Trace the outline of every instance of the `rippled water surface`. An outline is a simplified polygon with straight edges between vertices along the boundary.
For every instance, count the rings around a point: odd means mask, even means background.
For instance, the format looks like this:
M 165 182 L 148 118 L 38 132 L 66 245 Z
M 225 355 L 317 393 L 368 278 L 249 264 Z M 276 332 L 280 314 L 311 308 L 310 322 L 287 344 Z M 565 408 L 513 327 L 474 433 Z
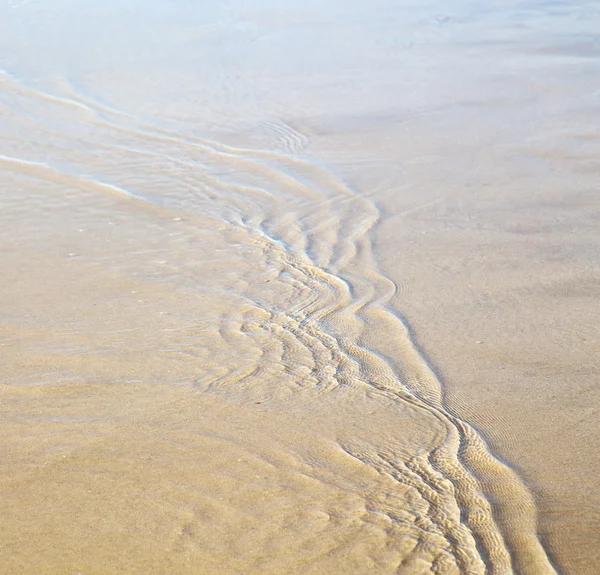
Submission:
M 285 573 L 514 574 L 594 573 L 599 561 L 600 504 L 597 475 L 598 269 L 600 68 L 598 36 L 600 12 L 594 2 L 419 3 L 375 2 L 251 2 L 7 0 L 0 6 L 0 239 L 2 247 L 0 298 L 1 490 L 1 573 Z

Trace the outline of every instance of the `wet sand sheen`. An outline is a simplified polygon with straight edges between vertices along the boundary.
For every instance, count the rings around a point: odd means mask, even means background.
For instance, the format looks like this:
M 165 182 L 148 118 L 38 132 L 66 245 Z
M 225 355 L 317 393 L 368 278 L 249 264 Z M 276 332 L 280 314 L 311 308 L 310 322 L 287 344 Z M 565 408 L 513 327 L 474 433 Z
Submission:
M 494 452 L 513 453 L 502 444 L 511 409 L 504 407 L 502 426 L 489 419 L 490 406 L 456 381 L 478 377 L 452 342 L 471 337 L 460 321 L 478 321 L 477 309 L 465 307 L 460 277 L 452 284 L 459 295 L 447 294 L 443 275 L 430 271 L 474 257 L 473 248 L 456 246 L 458 217 L 446 206 L 485 200 L 463 198 L 451 170 L 469 173 L 476 155 L 464 156 L 493 132 L 490 150 L 507 145 L 501 117 L 456 143 L 454 126 L 436 124 L 440 108 L 453 100 L 443 81 L 424 106 L 426 118 L 401 130 L 397 115 L 387 116 L 389 71 L 405 48 L 381 19 L 370 20 L 369 38 L 383 27 L 382 42 L 367 43 L 308 72 L 295 56 L 321 27 L 310 19 L 317 5 L 293 14 L 267 6 L 230 16 L 154 6 L 141 21 L 128 55 L 92 25 L 87 61 L 63 54 L 79 14 L 80 23 L 103 22 L 126 45 L 121 27 L 139 14 L 133 9 L 119 23 L 108 8 L 88 5 L 89 12 L 57 0 L 66 37 L 33 61 L 15 31 L 37 26 L 18 16 L 48 8 L 15 6 L 7 41 L 19 48 L 0 77 L 4 142 L 0 154 L 2 197 L 0 240 L 5 247 L 0 290 L 3 442 L 3 561 L 7 573 L 396 573 L 551 574 L 556 572 L 548 554 L 565 569 L 586 564 L 571 558 L 552 522 L 537 525 L 543 485 L 527 486 L 531 473 L 516 472 Z M 441 57 L 449 20 L 407 5 L 401 13 L 429 38 L 430 57 Z M 365 9 L 358 2 L 322 29 L 355 39 Z M 330 77 L 343 84 L 357 77 L 372 91 L 367 102 L 354 83 L 348 99 L 330 101 Z M 481 153 L 477 158 L 478 185 L 507 176 Z M 428 59 L 403 60 L 410 82 L 430 81 Z M 268 43 L 281 41 L 280 29 L 291 35 L 283 72 Z M 195 54 L 217 50 L 199 92 Z M 401 314 L 408 315 L 421 345 L 449 377 L 446 390 Z M 274 89 L 264 107 L 248 89 Z M 484 17 L 472 27 L 478 46 L 489 22 Z M 536 130 L 518 123 L 516 140 L 527 141 Z M 448 117 L 459 124 L 470 104 L 462 102 Z M 428 90 L 402 93 L 408 109 Z M 517 450 L 517 466 L 538 460 Z M 196 29 L 190 22 L 201 14 L 209 23 Z M 433 165 L 440 174 L 432 187 L 427 179 Z M 283 83 L 279 88 L 264 82 L 269 73 Z M 473 424 L 494 439 L 494 451 Z M 455 58 L 470 59 L 452 43 Z M 418 239 L 423 232 L 436 238 L 429 243 Z M 497 332 L 499 350 L 508 339 Z M 573 557 L 591 543 L 584 539 Z M 484 236 L 468 236 L 474 246 Z M 383 5 L 381 14 L 397 14 Z
M 65 508 L 64 496 L 83 480 L 100 481 L 101 492 L 120 475 L 103 515 L 123 506 L 121 482 L 159 490 L 160 509 L 140 508 L 136 491 L 127 497 L 145 524 L 162 526 L 180 512 L 169 477 L 183 477 L 199 465 L 215 465 L 236 477 L 235 462 L 243 463 L 249 435 L 260 444 L 254 449 L 276 469 L 277 479 L 261 471 L 236 495 L 229 493 L 232 517 L 225 520 L 218 508 L 222 497 L 207 492 L 211 484 L 221 496 L 222 479 L 216 470 L 197 478 L 197 494 L 189 486 L 187 506 L 210 500 L 209 520 L 193 512 L 168 552 L 182 552 L 180 561 L 167 552 L 163 568 L 196 570 L 202 561 L 212 562 L 205 572 L 289 571 L 365 572 L 369 564 L 382 572 L 420 572 L 425 568 L 441 573 L 511 573 L 514 568 L 531 574 L 553 571 L 536 536 L 535 503 L 515 473 L 493 457 L 476 431 L 444 409 L 441 386 L 412 342 L 403 321 L 385 306 L 396 286 L 376 271 L 368 234 L 380 217 L 376 207 L 326 170 L 307 161 L 274 152 L 243 149 L 129 124 L 93 109 L 105 148 L 100 164 L 87 157 L 95 142 L 80 147 L 81 158 L 71 155 L 67 169 L 27 159 L 2 156 L 15 197 L 5 208 L 6 221 L 19 222 L 18 211 L 26 206 L 29 223 L 37 228 L 35 242 L 61 228 L 72 253 L 49 265 L 68 268 L 53 287 L 45 254 L 23 277 L 18 272 L 3 298 L 7 315 L 25 301 L 47 334 L 44 353 L 7 347 L 18 363 L 9 371 L 23 377 L 22 364 L 53 373 L 70 374 L 71 384 L 46 392 L 36 386 L 8 392 L 9 405 L 32 392 L 37 400 L 66 396 L 66 407 L 85 410 L 76 416 L 96 427 L 81 445 L 66 414 L 29 415 L 42 434 L 54 417 L 62 428 L 47 448 L 41 470 L 34 461 L 7 466 L 5 502 L 13 517 L 10 533 L 34 530 L 30 539 L 39 545 L 38 522 L 27 504 L 32 484 L 43 492 L 57 483 L 59 509 L 43 522 L 51 543 L 58 530 L 69 540 L 77 533 L 95 547 L 85 554 L 106 553 L 110 531 L 95 535 L 75 520 L 97 518 L 99 511 Z M 102 313 L 67 310 L 77 298 L 68 272 L 74 258 L 88 268 L 77 281 L 103 286 L 96 300 L 114 302 L 126 274 L 144 286 L 130 291 L 141 305 L 124 321 L 123 301 L 117 304 L 118 324 L 114 329 Z M 169 337 L 167 329 L 150 325 L 145 336 L 118 327 L 154 323 L 144 317 L 167 288 L 195 301 L 200 317 L 182 330 L 195 332 L 189 351 L 181 347 L 181 325 Z M 233 435 L 234 453 L 215 462 L 180 441 L 162 407 L 155 406 L 155 394 L 177 404 L 177 413 L 201 413 L 218 427 L 209 431 L 188 415 L 186 432 L 222 455 L 221 435 L 241 426 L 243 436 Z M 148 390 L 135 383 L 140 399 L 128 388 L 115 392 L 114 384 L 129 380 L 145 382 L 158 376 L 154 361 L 172 348 L 176 359 L 168 362 L 170 379 L 185 380 L 184 371 L 196 371 L 194 391 L 150 392 L 152 409 L 148 410 Z M 52 100 L 5 76 L 5 90 L 12 88 L 21 110 L 48 100 L 44 121 L 53 115 L 52 107 L 78 115 L 78 100 Z M 108 386 L 108 419 L 88 413 L 90 398 L 77 381 L 95 365 Z M 354 502 L 331 502 L 308 484 L 294 503 L 299 464 L 313 484 L 325 472 L 329 490 L 354 484 Z M 133 338 L 141 337 L 143 354 L 152 359 L 132 372 L 130 364 L 103 366 L 102 345 L 134 351 Z M 290 470 L 271 461 L 282 457 L 279 446 L 256 440 L 276 423 L 277 437 L 298 460 Z M 156 457 L 147 444 L 165 443 L 163 468 L 149 468 L 147 479 L 137 467 L 140 452 Z M 246 512 L 258 520 L 245 547 L 237 538 Z M 303 516 L 307 508 L 330 517 L 323 531 Z M 174 295 L 168 294 L 164 313 L 186 317 Z M 126 166 L 136 175 L 123 196 L 120 172 Z M 280 537 L 274 537 L 265 515 L 282 517 Z M 255 419 L 245 424 L 247 406 L 264 413 L 257 430 Z M 12 556 L 41 553 L 20 541 Z M 65 300 L 41 312 L 49 292 Z M 220 415 L 223 403 L 237 407 L 234 419 Z M 34 294 L 22 299 L 30 284 L 44 286 L 44 294 Z M 142 228 L 141 239 L 134 238 L 122 219 Z M 112 411 L 122 400 L 126 393 L 129 416 Z M 169 175 L 169 191 L 161 195 L 159 174 Z M 71 221 L 91 239 L 75 241 Z M 152 428 L 148 440 L 126 429 Z M 133 556 L 117 568 L 138 569 Z M 13 419 L 16 444 L 23 423 Z M 20 239 L 17 258 L 22 258 L 27 237 Z M 251 510 L 245 510 L 247 489 L 252 491 Z M 92 165 L 96 176 L 78 176 Z M 75 345 L 84 362 L 71 357 Z M 24 451 L 9 444 L 8 454 Z M 125 538 L 136 549 L 134 533 Z M 110 456 L 125 467 L 114 469 Z M 15 482 L 15 468 L 25 476 Z M 172 457 L 170 443 L 180 445 Z M 266 496 L 274 488 L 280 499 Z M 6 232 L 18 239 L 18 228 Z M 154 342 L 157 330 L 165 341 Z M 98 384 L 87 378 L 95 394 Z M 108 136 L 118 144 L 107 147 Z

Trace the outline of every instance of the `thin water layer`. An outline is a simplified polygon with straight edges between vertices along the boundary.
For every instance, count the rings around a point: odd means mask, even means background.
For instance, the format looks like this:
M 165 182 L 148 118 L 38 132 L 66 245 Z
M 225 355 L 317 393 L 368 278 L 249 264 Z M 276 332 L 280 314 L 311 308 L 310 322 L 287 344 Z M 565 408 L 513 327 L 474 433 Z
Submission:
M 456 179 L 427 181 L 433 169 L 446 176 L 473 166 L 464 152 L 487 141 L 495 150 L 532 136 L 537 128 L 490 119 L 490 129 L 465 124 L 465 143 L 457 142 L 453 125 L 468 117 L 461 105 L 490 106 L 495 78 L 477 78 L 486 65 L 472 60 L 471 47 L 493 37 L 503 45 L 519 43 L 516 31 L 531 22 L 531 11 L 513 7 L 510 18 L 461 3 L 451 15 L 436 6 L 348 5 L 283 7 L 265 2 L 199 8 L 185 2 L 125 5 L 34 1 L 4 7 L 9 25 L 1 45 L 11 48 L 0 76 L 2 104 L 2 239 L 4 281 L 0 287 L 3 442 L 3 562 L 7 573 L 322 573 L 553 574 L 565 551 L 539 531 L 539 491 L 496 450 L 482 431 L 487 417 L 451 405 L 426 338 L 437 318 L 415 307 L 414 288 L 426 281 L 417 295 L 458 302 L 426 274 L 434 244 L 406 269 L 394 265 L 413 253 L 418 234 L 440 232 L 433 223 L 408 232 L 396 222 L 438 212 L 444 228 L 466 224 L 444 205 L 473 202 L 456 191 Z M 504 73 L 523 60 L 498 56 L 494 43 L 487 53 Z M 465 86 L 442 72 L 451 60 L 461 62 Z M 585 30 L 589 25 L 583 4 L 579 14 L 562 9 Z M 483 160 L 477 164 L 481 180 L 497 175 Z M 459 330 L 450 323 L 438 337 L 450 342 Z M 415 335 L 404 318 L 408 314 L 423 329 Z M 538 25 L 555 27 L 550 10 Z M 473 257 L 468 246 L 458 259 Z

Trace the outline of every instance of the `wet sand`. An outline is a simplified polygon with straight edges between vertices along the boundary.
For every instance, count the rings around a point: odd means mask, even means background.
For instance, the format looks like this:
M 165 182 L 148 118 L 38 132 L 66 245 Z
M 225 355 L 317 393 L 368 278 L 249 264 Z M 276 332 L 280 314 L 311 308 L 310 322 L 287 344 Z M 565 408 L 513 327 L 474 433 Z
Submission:
M 451 10 L 435 4 L 347 3 L 282 7 L 269 2 L 202 8 L 187 4 L 16 2 L 2 9 L 0 94 L 2 134 L 0 157 L 2 273 L 0 288 L 2 466 L 2 573 L 394 573 L 593 574 L 600 561 L 597 396 L 598 175 L 598 60 L 592 38 L 600 17 L 592 4 L 516 5 L 496 11 L 461 2 Z

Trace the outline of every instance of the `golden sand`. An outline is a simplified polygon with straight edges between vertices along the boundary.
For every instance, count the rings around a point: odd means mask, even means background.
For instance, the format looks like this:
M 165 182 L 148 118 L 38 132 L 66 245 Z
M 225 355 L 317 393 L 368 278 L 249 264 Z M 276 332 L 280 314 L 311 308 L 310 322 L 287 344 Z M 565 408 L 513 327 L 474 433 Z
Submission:
M 590 5 L 483 11 L 472 6 L 372 5 L 219 5 L 51 2 L 15 2 L 2 9 L 0 99 L 0 240 L 2 247 L 0 301 L 1 490 L 0 573 L 380 574 L 594 574 L 599 563 L 597 379 L 598 334 L 598 135 L 589 118 L 598 117 L 597 59 L 586 43 L 599 18 Z

